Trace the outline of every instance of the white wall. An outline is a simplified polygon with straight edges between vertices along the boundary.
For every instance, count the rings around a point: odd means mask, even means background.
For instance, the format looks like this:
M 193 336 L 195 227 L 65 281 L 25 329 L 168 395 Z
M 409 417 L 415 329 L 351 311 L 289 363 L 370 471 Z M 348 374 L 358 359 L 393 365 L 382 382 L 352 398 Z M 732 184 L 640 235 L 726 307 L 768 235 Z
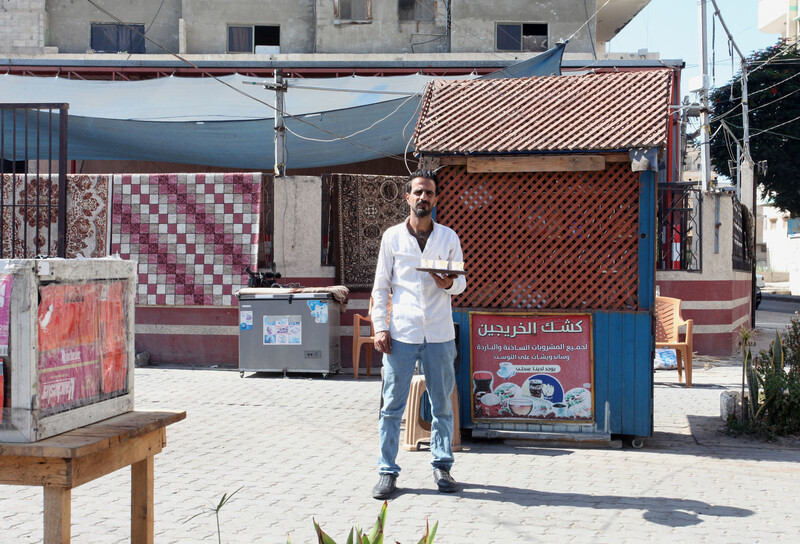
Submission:
M 335 267 L 321 266 L 321 217 L 322 185 L 321 178 L 310 176 L 289 176 L 282 178 L 274 178 L 274 257 L 278 271 L 286 278 L 316 278 L 335 277 Z
M 772 206 L 759 206 L 763 214 L 760 219 L 759 242 L 765 244 L 767 251 L 767 257 L 766 268 L 774 272 L 789 272 L 793 267 L 797 267 L 800 262 L 800 237 L 789 238 L 787 224 L 790 215 Z

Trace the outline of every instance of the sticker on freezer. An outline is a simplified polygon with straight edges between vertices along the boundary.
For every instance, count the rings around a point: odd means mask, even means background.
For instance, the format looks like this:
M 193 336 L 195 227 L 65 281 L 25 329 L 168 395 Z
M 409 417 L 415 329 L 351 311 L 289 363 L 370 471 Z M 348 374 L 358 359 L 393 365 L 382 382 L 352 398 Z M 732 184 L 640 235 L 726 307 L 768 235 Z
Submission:
M 263 345 L 298 345 L 302 344 L 302 327 L 301 316 L 264 316 L 263 321 Z
M 253 311 L 240 311 L 240 330 L 253 330 Z
M 311 314 L 315 319 L 316 323 L 328 323 L 328 305 L 327 301 L 308 300 L 307 303 L 311 312 Z

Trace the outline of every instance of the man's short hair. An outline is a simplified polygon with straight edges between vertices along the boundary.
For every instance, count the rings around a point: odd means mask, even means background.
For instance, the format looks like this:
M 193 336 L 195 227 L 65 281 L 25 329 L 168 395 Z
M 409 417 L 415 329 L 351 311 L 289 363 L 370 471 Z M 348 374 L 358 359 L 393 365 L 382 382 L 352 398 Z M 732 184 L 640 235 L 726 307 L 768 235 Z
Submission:
M 433 180 L 435 184 L 435 189 L 437 196 L 439 192 L 439 181 L 437 172 L 435 170 L 427 169 L 417 169 L 409 175 L 406 185 L 406 192 L 407 194 L 411 193 L 411 183 L 413 179 L 418 178 L 427 178 Z

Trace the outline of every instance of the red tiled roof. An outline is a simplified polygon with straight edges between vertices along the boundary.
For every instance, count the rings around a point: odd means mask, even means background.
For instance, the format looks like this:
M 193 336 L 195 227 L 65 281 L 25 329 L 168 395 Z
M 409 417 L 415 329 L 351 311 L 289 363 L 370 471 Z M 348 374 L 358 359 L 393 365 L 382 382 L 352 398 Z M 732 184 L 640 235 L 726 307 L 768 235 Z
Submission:
M 669 99 L 672 74 L 670 69 L 645 71 L 508 79 L 433 81 L 427 88 L 415 134 L 416 150 L 423 153 L 508 153 L 554 151 L 605 150 L 657 147 L 666 144 Z

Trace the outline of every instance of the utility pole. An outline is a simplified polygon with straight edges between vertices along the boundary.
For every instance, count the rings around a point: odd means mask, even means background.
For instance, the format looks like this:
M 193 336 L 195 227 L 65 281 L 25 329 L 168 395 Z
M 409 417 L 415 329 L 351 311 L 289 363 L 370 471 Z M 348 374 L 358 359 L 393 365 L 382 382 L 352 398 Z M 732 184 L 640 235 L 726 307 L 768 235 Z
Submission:
M 703 193 L 709 190 L 711 165 L 710 164 L 710 135 L 709 112 L 709 103 L 708 99 L 709 91 L 709 80 L 708 73 L 706 27 L 707 25 L 706 0 L 698 0 L 700 27 L 701 66 L 702 80 L 702 86 L 700 92 L 700 118 L 701 122 L 700 133 L 701 175 L 701 188 Z
M 274 144 L 274 173 L 275 177 L 281 177 L 285 176 L 286 166 L 286 131 L 284 123 L 285 101 L 285 93 L 287 89 L 287 85 L 282 76 L 282 72 L 279 68 L 274 70 L 274 84 L 264 84 L 265 88 L 275 91 Z
M 751 210 L 754 223 L 757 215 L 756 184 L 754 178 L 754 166 L 750 151 L 749 113 L 746 58 L 738 47 L 725 23 L 715 0 L 711 0 L 715 9 L 715 14 L 718 18 L 732 45 L 740 57 L 741 64 L 743 135 L 741 160 L 739 165 L 742 202 Z M 757 230 L 753 224 L 753 257 L 751 269 L 751 301 L 755 301 L 756 265 L 756 254 L 755 250 Z M 755 327 L 756 321 L 755 303 L 751 302 L 751 327 Z M 705 0 L 697 0 L 702 2 Z
M 715 12 L 734 49 L 740 57 L 742 90 L 742 100 L 743 134 L 741 162 L 739 166 L 741 173 L 741 188 L 742 202 L 751 210 L 755 218 L 756 210 L 756 189 L 754 181 L 754 166 L 750 150 L 749 105 L 748 99 L 747 70 L 746 58 L 738 47 L 726 25 L 715 0 L 711 0 L 714 6 Z

